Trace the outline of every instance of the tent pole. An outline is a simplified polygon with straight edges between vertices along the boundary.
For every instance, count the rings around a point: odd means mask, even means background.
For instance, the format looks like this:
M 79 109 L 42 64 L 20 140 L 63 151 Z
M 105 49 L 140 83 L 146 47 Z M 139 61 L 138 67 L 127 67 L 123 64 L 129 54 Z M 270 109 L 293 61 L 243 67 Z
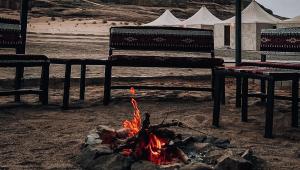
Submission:
M 241 1 L 243 0 L 235 0 L 236 4 L 236 19 L 235 24 L 236 28 L 235 35 L 236 33 L 235 38 L 236 44 L 235 59 L 236 65 L 238 65 L 242 62 L 241 51 L 242 53 L 241 48 L 242 48 L 241 41 L 242 37 L 241 39 L 241 19 L 242 21 L 241 14 L 241 7 L 242 3 Z

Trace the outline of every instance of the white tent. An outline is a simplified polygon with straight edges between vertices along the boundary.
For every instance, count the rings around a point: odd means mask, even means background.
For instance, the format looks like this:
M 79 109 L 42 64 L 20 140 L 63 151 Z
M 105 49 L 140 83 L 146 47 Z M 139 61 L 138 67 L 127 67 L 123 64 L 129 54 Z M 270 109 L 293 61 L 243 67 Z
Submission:
M 277 18 L 268 13 L 254 0 L 249 4 L 249 6 L 242 11 L 242 23 L 270 23 L 275 24 L 279 22 L 281 20 Z M 230 19 L 223 21 L 223 23 L 235 23 L 235 17 L 230 18 Z
M 279 23 L 278 26 L 280 28 L 287 28 L 296 27 L 300 27 L 300 16 L 295 17 L 290 19 L 288 19 Z
M 277 18 L 268 13 L 254 0 L 249 4 L 249 6 L 242 11 L 242 50 L 251 50 L 258 51 L 260 48 L 260 33 L 262 29 L 273 28 L 281 21 Z M 230 48 L 235 49 L 235 17 L 231 18 L 226 20 L 221 22 L 222 23 L 215 24 L 214 29 L 215 48 Z
M 215 16 L 204 6 L 202 6 L 202 8 L 196 13 L 191 17 L 181 23 L 184 27 L 202 28 L 206 28 L 213 29 L 213 25 L 221 22 L 221 20 Z
M 166 10 L 160 17 L 153 21 L 149 23 L 142 25 L 145 26 L 177 26 L 181 24 L 181 21 L 177 18 L 168 10 Z

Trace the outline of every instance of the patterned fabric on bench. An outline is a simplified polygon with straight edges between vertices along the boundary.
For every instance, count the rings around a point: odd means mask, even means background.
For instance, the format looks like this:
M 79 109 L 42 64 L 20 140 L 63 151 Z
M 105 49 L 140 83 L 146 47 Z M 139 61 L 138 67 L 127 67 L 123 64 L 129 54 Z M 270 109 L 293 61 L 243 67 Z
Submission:
M 0 48 L 12 48 L 16 49 L 16 53 L 21 54 L 25 54 L 26 35 L 27 29 L 27 21 L 29 0 L 20 0 L 20 5 L 18 10 L 20 13 L 19 17 L 21 18 L 19 20 L 6 18 L 0 17 Z
M 20 22 L 17 20 L 12 19 L 0 18 L 0 46 L 6 46 L 19 45 L 22 43 L 21 38 L 21 33 Z
M 300 70 L 300 63 L 291 63 L 275 62 L 244 62 L 239 65 L 241 66 L 251 66 L 268 67 L 276 68 L 289 69 Z
M 165 67 L 186 68 L 212 68 L 218 66 L 223 66 L 224 60 L 219 58 L 211 58 L 189 57 L 178 57 L 156 56 L 129 56 L 131 57 L 124 55 L 115 55 L 110 57 L 111 62 L 113 66 L 129 66 L 129 65 L 133 67 Z
M 153 50 L 158 51 L 162 50 L 167 51 L 189 51 L 210 52 L 214 49 L 213 32 L 209 30 L 205 30 L 185 28 L 177 28 L 155 27 L 113 27 L 110 31 L 110 46 L 111 50 Z
M 261 51 L 271 51 L 290 52 L 300 52 L 300 27 L 298 28 L 288 28 L 270 29 L 266 29 L 262 30 L 261 37 Z
M 111 89 L 129 89 L 130 86 L 111 86 L 112 76 L 112 66 L 138 67 L 159 67 L 182 68 L 204 68 L 212 70 L 212 78 L 214 75 L 214 69 L 219 66 L 223 66 L 223 59 L 217 58 L 214 57 L 214 46 L 213 31 L 209 30 L 200 29 L 169 27 L 138 27 L 112 27 L 110 31 L 110 46 L 109 57 L 105 69 L 104 98 L 103 102 L 106 106 L 109 102 L 111 97 Z M 138 55 L 126 55 L 114 54 L 112 53 L 119 50 L 122 51 L 130 50 L 137 51 L 154 51 L 158 52 L 161 51 L 196 52 L 211 53 L 210 57 L 204 58 L 198 57 L 184 57 L 184 53 L 181 57 L 168 56 Z M 176 90 L 207 91 L 213 93 L 213 87 L 207 87 L 202 88 L 192 87 L 173 87 L 157 86 L 135 86 L 135 88 L 140 89 Z M 211 85 L 213 86 L 213 80 Z

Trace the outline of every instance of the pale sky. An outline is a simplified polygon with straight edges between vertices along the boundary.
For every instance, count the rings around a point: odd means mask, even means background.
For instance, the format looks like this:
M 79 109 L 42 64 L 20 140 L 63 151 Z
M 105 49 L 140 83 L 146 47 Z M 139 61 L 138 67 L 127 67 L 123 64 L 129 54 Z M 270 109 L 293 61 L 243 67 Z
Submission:
M 275 14 L 285 17 L 291 18 L 300 15 L 300 0 L 255 0 L 258 2 L 268 8 L 272 10 L 274 13 Z

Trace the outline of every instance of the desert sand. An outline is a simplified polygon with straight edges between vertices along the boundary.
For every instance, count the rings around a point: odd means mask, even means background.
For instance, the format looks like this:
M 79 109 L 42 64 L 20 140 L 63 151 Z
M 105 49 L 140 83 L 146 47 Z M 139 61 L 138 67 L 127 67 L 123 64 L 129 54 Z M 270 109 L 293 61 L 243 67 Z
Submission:
M 63 84 L 54 78 L 62 78 L 64 74 L 64 68 L 60 66 L 51 66 L 50 75 L 52 79 L 50 86 L 50 104 L 42 107 L 37 101 L 37 97 L 31 96 L 24 96 L 21 104 L 13 104 L 13 97 L 0 97 L 0 169 L 7 167 L 11 169 L 80 169 L 76 163 L 76 159 L 80 152 L 80 147 L 89 131 L 101 124 L 111 126 L 116 128 L 120 126 L 122 121 L 131 117 L 131 109 L 128 91 L 113 91 L 113 102 L 108 106 L 102 106 L 103 88 L 103 66 L 88 67 L 88 79 L 90 79 L 86 92 L 86 102 L 78 101 L 79 91 L 78 85 L 73 82 L 71 90 L 71 110 L 61 110 Z M 232 80 L 227 82 L 226 106 L 222 107 L 221 128 L 215 128 L 211 126 L 212 112 L 212 103 L 210 94 L 202 92 L 154 91 L 137 91 L 141 111 L 151 113 L 152 122 L 157 123 L 168 114 L 168 119 L 179 119 L 187 123 L 194 128 L 217 137 L 230 139 L 233 145 L 243 148 L 252 149 L 256 155 L 266 160 L 266 169 L 300 169 L 300 129 L 290 127 L 290 102 L 284 101 L 276 101 L 274 124 L 274 139 L 263 139 L 264 127 L 264 107 L 258 103 L 257 99 L 250 99 L 249 120 L 248 124 L 240 122 L 240 109 L 236 109 L 234 105 L 234 88 Z M 133 23 L 115 22 L 104 22 L 100 20 L 91 20 L 73 19 L 63 20 L 59 18 L 54 19 L 46 18 L 34 18 L 30 19 L 27 49 L 27 53 L 34 54 L 43 54 L 53 58 L 89 58 L 106 59 L 108 50 L 108 31 L 110 26 L 117 25 L 134 25 Z M 123 77 L 123 82 L 119 78 L 115 83 L 147 84 L 152 85 L 156 84 L 166 85 L 174 84 L 192 86 L 201 85 L 210 83 L 203 77 L 211 72 L 197 69 L 155 69 L 129 68 L 125 69 L 117 68 L 112 71 L 115 77 Z M 1 68 L 1 89 L 10 85 L 6 80 L 14 78 L 14 70 Z M 29 79 L 36 79 L 39 75 L 36 69 L 25 69 L 25 77 Z M 75 78 L 79 76 L 79 68 L 74 66 L 72 74 Z M 289 88 L 279 89 L 279 93 L 289 94 Z M 198 133 L 185 129 L 176 129 L 183 133 Z M 0 50 L 0 53 L 14 53 L 10 50 Z M 130 77 L 142 77 L 139 82 Z M 199 56 L 199 54 L 183 54 L 188 55 Z M 257 87 L 253 83 L 253 88 Z

